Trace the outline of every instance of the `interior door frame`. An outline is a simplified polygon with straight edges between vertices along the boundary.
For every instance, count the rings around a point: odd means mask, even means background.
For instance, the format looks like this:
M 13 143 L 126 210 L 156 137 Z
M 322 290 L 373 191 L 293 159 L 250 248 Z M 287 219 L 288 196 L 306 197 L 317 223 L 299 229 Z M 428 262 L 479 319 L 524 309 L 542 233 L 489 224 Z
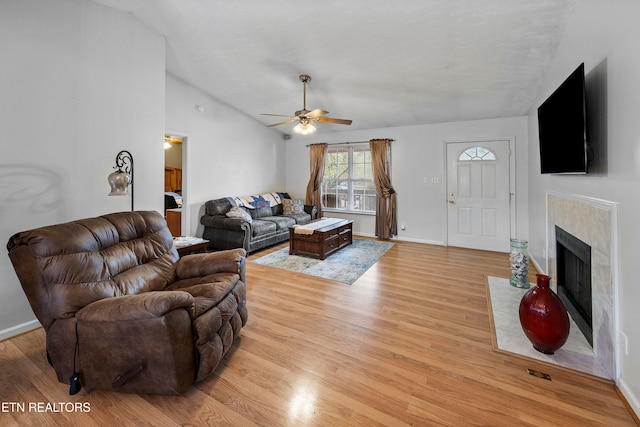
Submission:
M 191 210 L 189 202 L 190 198 L 189 192 L 188 155 L 188 148 L 189 146 L 188 141 L 191 134 L 187 132 L 174 130 L 166 130 L 165 134 L 177 136 L 182 138 L 182 183 L 181 187 L 182 193 L 181 222 L 181 235 L 186 236 L 193 236 L 192 231 L 190 226 L 191 222 L 189 221 Z
M 517 225 L 516 204 L 516 162 L 515 137 L 498 137 L 494 138 L 464 139 L 447 140 L 443 140 L 444 188 L 442 204 L 443 208 L 443 216 L 445 220 L 445 233 L 444 240 L 445 246 L 449 246 L 449 237 L 448 198 L 449 191 L 448 186 L 448 163 L 447 156 L 449 144 L 460 143 L 481 145 L 485 142 L 503 142 L 508 144 L 509 154 L 509 192 L 510 196 L 509 205 L 509 228 L 511 237 L 516 236 Z

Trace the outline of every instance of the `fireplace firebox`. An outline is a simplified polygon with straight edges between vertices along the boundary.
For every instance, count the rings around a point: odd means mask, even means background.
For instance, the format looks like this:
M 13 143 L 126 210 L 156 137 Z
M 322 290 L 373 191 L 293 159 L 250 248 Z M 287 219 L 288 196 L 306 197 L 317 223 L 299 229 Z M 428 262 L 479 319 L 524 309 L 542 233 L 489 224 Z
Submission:
M 591 346 L 593 346 L 592 311 L 591 266 L 591 247 L 576 237 L 556 225 L 555 230 L 556 238 L 557 274 L 556 280 L 557 286 L 557 294 L 563 302 L 568 312 Z

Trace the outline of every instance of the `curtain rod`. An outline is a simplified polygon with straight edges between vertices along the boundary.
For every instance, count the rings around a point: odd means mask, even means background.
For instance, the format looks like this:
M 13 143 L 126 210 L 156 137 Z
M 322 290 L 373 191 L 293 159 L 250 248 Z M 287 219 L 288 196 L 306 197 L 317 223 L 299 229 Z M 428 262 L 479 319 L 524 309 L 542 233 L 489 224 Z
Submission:
M 348 142 L 330 143 L 326 144 L 330 146 L 335 145 L 339 145 L 358 144 L 362 144 L 371 142 L 368 139 L 367 141 L 362 141 Z M 390 142 L 394 142 L 396 140 L 392 139 L 389 139 Z M 309 144 L 305 146 L 308 147 L 313 144 Z

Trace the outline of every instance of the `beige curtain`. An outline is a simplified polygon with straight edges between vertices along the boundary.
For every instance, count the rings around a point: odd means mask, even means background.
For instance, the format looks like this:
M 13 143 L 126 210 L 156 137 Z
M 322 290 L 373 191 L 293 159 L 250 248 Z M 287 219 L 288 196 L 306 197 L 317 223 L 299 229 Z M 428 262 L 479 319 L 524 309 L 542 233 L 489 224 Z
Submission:
M 396 194 L 391 184 L 390 176 L 389 172 L 390 168 L 390 146 L 391 140 L 387 139 L 375 139 L 370 141 L 370 148 L 372 159 L 373 176 L 376 187 L 377 202 L 376 211 L 375 235 L 380 239 L 388 239 L 397 234 Z
M 326 155 L 328 143 L 310 144 L 310 179 L 306 191 L 306 197 L 305 204 L 318 206 L 318 218 L 322 217 L 321 184 L 323 179 L 325 155 Z

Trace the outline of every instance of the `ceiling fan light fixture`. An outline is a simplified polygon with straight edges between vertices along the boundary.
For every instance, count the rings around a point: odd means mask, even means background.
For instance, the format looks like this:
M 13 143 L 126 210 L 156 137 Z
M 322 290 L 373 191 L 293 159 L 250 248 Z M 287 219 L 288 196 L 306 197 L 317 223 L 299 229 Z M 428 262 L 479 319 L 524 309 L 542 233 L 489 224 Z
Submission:
M 314 133 L 316 131 L 316 127 L 311 123 L 307 120 L 302 120 L 292 129 L 297 133 L 298 133 L 302 135 L 306 135 Z

